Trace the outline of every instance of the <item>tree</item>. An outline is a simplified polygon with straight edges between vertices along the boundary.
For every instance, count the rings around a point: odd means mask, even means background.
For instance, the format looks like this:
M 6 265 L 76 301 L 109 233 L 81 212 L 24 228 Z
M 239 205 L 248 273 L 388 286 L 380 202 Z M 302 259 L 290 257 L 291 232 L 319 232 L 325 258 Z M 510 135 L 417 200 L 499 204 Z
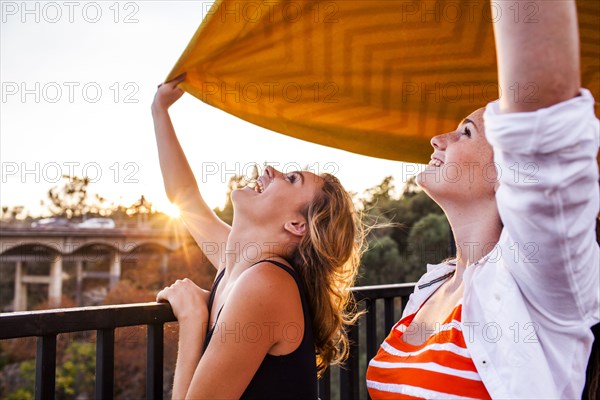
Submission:
M 75 340 L 67 344 L 65 350 L 57 351 L 57 355 L 56 386 L 55 397 L 59 399 L 86 398 L 92 397 L 94 392 L 95 378 L 96 346 L 88 340 Z M 17 387 L 4 398 L 14 400 L 34 399 L 35 367 L 35 360 L 31 359 L 23 361 L 18 364 L 18 376 L 13 385 Z
M 407 260 L 414 274 L 407 276 L 411 280 L 417 280 L 425 271 L 426 264 L 432 264 L 440 262 L 449 256 L 450 230 L 448 222 L 444 214 L 437 214 L 431 213 L 420 219 L 411 229 L 408 238 L 409 248 Z
M 147 224 L 149 215 L 154 213 L 155 211 L 151 202 L 148 201 L 142 193 L 139 199 L 127 208 L 126 213 L 128 216 L 136 216 L 138 224 Z
M 374 237 L 369 242 L 369 250 L 363 255 L 362 262 L 362 267 L 358 281 L 360 286 L 397 282 L 403 282 L 403 273 L 402 264 L 398 262 L 401 259 L 397 243 L 387 235 L 380 238 Z
M 362 204 L 365 210 L 371 210 L 375 208 L 385 209 L 389 204 L 392 199 L 391 194 L 395 189 L 394 180 L 392 176 L 388 176 L 383 179 L 381 183 L 369 189 L 365 190 L 362 201 Z
M 58 399 L 83 398 L 88 398 L 93 397 L 95 386 L 96 344 L 84 341 L 73 341 L 67 347 L 61 364 L 57 370 L 56 383 L 56 394 Z
M 55 186 L 48 191 L 48 200 L 44 204 L 52 215 L 64 217 L 69 219 L 80 217 L 88 213 L 99 214 L 104 208 L 105 199 L 97 194 L 92 197 L 88 196 L 88 186 L 91 180 L 87 177 L 82 178 L 75 176 L 64 175 L 61 177 L 68 180 L 61 186 Z
M 403 191 L 398 198 L 393 196 L 394 184 L 392 177 L 385 177 L 381 183 L 367 190 L 361 201 L 364 212 L 363 220 L 367 226 L 375 226 L 367 236 L 369 247 L 362 260 L 363 267 L 360 285 L 405 282 L 414 281 L 422 275 L 426 262 L 438 262 L 447 256 L 449 229 L 442 209 L 418 187 L 414 178 L 409 179 L 404 186 Z M 444 251 L 432 251 L 443 247 Z M 421 222 L 425 216 L 429 217 Z
M 12 210 L 12 215 L 13 219 L 16 219 L 20 217 L 26 218 L 27 217 L 27 213 L 25 207 L 23 206 L 14 206 Z

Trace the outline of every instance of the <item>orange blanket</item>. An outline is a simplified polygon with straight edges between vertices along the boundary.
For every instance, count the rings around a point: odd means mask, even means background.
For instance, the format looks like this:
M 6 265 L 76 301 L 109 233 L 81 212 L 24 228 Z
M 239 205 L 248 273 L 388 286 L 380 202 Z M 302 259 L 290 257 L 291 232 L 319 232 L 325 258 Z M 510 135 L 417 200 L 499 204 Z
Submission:
M 168 76 L 167 80 L 187 71 L 187 77 L 181 88 L 203 101 L 248 121 L 280 133 L 313 142 L 379 158 L 424 163 L 428 162 L 431 151 L 429 140 L 434 135 L 454 129 L 460 120 L 475 109 L 498 97 L 497 73 L 492 24 L 494 18 L 517 18 L 535 23 L 536 9 L 530 2 L 515 8 L 512 15 L 499 16 L 487 1 L 470 1 L 338 0 L 334 1 L 297 0 L 217 0 L 206 16 L 186 49 Z M 581 42 L 583 85 L 591 90 L 596 98 L 600 98 L 600 0 L 578 1 Z M 514 87 L 535 98 L 534 86 Z

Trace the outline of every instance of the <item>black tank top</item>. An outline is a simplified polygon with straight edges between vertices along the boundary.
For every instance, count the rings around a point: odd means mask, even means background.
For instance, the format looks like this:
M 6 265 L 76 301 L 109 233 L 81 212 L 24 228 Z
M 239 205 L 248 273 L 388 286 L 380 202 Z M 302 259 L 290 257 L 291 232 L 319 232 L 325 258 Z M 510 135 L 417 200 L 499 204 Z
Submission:
M 264 262 L 269 262 L 281 268 L 290 274 L 297 284 L 301 299 L 304 318 L 304 336 L 298 348 L 291 353 L 279 356 L 267 354 L 241 397 L 241 399 L 317 399 L 318 386 L 316 364 L 316 358 L 311 316 L 303 285 L 296 272 L 282 263 L 272 260 L 262 260 L 252 265 Z M 209 320 L 216 290 L 224 274 L 224 268 L 215 279 L 208 302 Z M 214 325 L 208 329 L 203 350 L 207 348 L 214 332 L 214 328 L 221 313 L 222 307 L 218 312 Z

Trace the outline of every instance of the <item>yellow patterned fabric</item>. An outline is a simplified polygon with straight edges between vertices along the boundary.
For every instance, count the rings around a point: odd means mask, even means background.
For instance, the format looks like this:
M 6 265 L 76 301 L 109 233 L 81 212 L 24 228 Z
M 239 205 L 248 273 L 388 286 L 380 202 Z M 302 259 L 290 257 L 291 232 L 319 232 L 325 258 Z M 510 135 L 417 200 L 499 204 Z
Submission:
M 464 116 L 498 97 L 497 72 L 492 22 L 493 18 L 512 18 L 536 23 L 535 3 L 515 4 L 512 15 L 499 15 L 488 1 L 469 1 L 339 0 L 335 1 L 291 0 L 217 0 L 207 12 L 199 28 L 167 78 L 171 79 L 184 72 L 188 74 L 182 88 L 203 101 L 248 121 L 283 134 L 365 155 L 394 160 L 427 163 L 431 152 L 429 141 L 432 136 L 454 129 Z M 582 53 L 582 84 L 600 99 L 600 0 L 579 0 L 578 5 Z M 534 102 L 536 94 L 534 84 L 511 88 L 522 91 Z

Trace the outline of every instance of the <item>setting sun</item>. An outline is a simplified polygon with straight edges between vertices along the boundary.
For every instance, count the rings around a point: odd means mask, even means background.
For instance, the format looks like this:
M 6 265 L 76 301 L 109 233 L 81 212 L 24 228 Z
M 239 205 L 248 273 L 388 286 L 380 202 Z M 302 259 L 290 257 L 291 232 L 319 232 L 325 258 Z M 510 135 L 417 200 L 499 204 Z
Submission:
M 164 213 L 168 215 L 172 218 L 179 218 L 180 216 L 180 212 L 179 208 L 175 205 L 171 203 L 168 203 L 168 204 L 163 211 Z

